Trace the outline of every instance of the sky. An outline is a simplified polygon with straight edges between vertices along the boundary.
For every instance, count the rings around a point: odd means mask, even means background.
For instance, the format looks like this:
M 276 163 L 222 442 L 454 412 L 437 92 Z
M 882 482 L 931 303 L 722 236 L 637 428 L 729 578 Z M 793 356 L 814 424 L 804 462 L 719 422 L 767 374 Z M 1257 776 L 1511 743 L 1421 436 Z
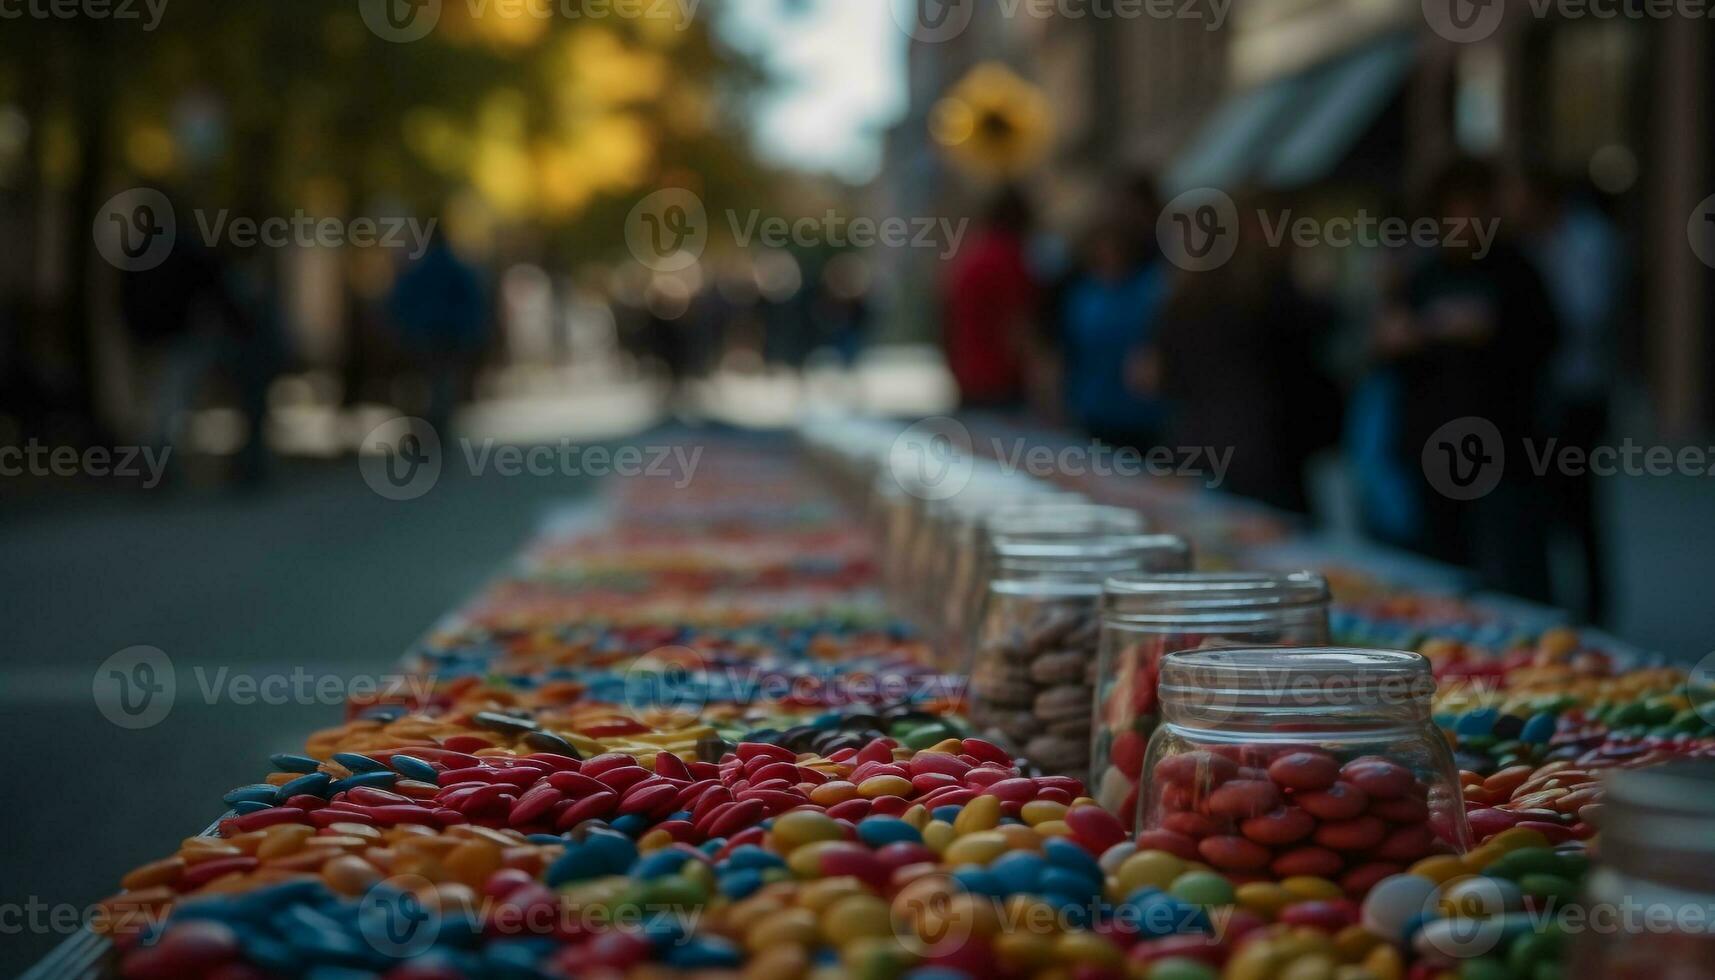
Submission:
M 758 55 L 780 80 L 778 89 L 763 101 L 757 123 L 757 149 L 768 161 L 801 169 L 831 172 L 856 184 L 868 180 L 879 169 L 883 131 L 903 114 L 906 101 L 905 56 L 907 38 L 887 7 L 894 0 L 739 0 L 724 6 L 722 32 L 735 44 Z

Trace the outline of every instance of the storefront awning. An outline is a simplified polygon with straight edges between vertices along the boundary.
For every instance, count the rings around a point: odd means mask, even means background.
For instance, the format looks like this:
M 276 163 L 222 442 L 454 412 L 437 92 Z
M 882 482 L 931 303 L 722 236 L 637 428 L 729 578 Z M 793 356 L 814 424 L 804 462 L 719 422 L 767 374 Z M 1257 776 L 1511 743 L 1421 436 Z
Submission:
M 1334 59 L 1232 95 L 1216 112 L 1169 168 L 1164 183 L 1172 194 L 1198 187 L 1234 188 L 1250 182 L 1276 188 L 1298 186 L 1322 178 L 1336 169 L 1403 87 L 1416 54 L 1417 42 L 1411 34 L 1390 34 Z

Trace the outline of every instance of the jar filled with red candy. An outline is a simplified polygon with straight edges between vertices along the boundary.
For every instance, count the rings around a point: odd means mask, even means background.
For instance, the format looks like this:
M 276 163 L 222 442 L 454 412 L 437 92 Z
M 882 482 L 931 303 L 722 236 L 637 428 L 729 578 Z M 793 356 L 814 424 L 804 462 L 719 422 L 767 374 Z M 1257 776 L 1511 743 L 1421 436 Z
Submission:
M 1604 781 L 1605 799 L 1598 842 L 1598 863 L 1587 878 L 1573 933 L 1571 954 L 1567 959 L 1569 980 L 1706 980 L 1715 976 L 1715 762 L 1700 759 L 1641 769 L 1612 771 Z
M 1002 537 L 994 542 L 993 569 L 978 629 L 968 695 L 971 722 L 1020 749 L 1023 757 L 1047 774 L 1089 778 L 1092 689 L 1099 632 L 1099 602 L 1104 581 L 1115 574 L 1188 567 L 1190 550 L 1184 540 L 1170 535 L 1104 535 L 1068 538 Z
M 1101 805 L 1126 822 L 1135 817 L 1144 752 L 1158 717 L 1157 685 L 1162 658 L 1169 653 L 1214 646 L 1315 646 L 1328 643 L 1329 590 L 1323 577 L 1314 573 L 1223 572 L 1157 575 L 1131 575 L 1111 577 L 1104 589 L 1099 662 L 1095 694 L 1091 792 Z
M 1163 659 L 1160 682 L 1161 721 L 1149 743 L 1143 770 L 1150 774 L 1139 811 L 1137 845 L 1205 862 L 1238 881 L 1310 876 L 1336 881 L 1354 897 L 1430 854 L 1464 852 L 1469 840 L 1456 770 L 1448 744 L 1429 715 L 1435 686 L 1428 660 L 1417 653 L 1333 648 L 1239 648 L 1176 652 Z
M 945 588 L 944 632 L 947 637 L 946 660 L 950 672 L 969 674 L 977 641 L 976 635 L 994 571 L 994 550 L 997 541 L 1075 541 L 1099 536 L 1142 535 L 1148 528 L 1140 512 L 1122 507 L 1093 504 L 1066 494 L 1058 498 L 1041 498 L 998 507 L 980 514 L 959 542 L 951 575 L 941 588 Z

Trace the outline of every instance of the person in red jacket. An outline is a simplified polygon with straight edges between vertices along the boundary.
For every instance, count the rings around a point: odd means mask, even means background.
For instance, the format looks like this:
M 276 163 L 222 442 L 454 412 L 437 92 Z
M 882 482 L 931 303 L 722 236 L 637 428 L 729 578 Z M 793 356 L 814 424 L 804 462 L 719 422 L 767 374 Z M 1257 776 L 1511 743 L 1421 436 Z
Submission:
M 1028 265 L 1026 250 L 1032 211 L 1020 191 L 1010 188 L 1001 192 L 986 212 L 981 227 L 954 259 L 943 284 L 944 342 L 948 366 L 959 388 L 961 409 L 1015 409 L 1024 404 L 1024 357 L 1038 300 L 1038 287 Z

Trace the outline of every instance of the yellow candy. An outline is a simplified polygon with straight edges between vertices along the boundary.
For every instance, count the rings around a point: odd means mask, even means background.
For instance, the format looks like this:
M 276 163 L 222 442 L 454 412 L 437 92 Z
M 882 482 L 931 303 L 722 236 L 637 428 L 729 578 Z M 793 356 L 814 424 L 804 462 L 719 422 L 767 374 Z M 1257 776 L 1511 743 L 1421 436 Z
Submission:
M 849 875 L 822 879 L 802 885 L 798 893 L 798 905 L 820 914 L 836 903 L 850 896 L 869 895 L 868 889 L 856 878 Z
M 819 921 L 821 932 L 827 941 L 843 948 L 863 938 L 888 937 L 894 936 L 888 903 L 871 894 L 851 894 L 836 900 L 822 911 Z
M 502 849 L 487 841 L 479 840 L 468 840 L 459 844 L 443 858 L 443 866 L 448 874 L 458 881 L 472 887 L 481 887 L 493 873 L 502 867 Z
M 1007 839 L 1003 834 L 995 831 L 982 831 L 964 835 L 955 840 L 942 855 L 945 862 L 952 865 L 977 864 L 985 865 L 997 858 L 1009 849 Z
M 1023 804 L 1020 810 L 1020 816 L 1027 825 L 1034 827 L 1042 823 L 1052 821 L 1062 821 L 1069 808 L 1062 804 L 1046 800 L 1034 800 Z
M 1265 917 L 1272 918 L 1295 900 L 1293 895 L 1280 885 L 1269 882 L 1255 882 L 1241 885 L 1235 891 L 1236 902 L 1242 907 Z
M 921 829 L 925 846 L 938 855 L 942 854 L 955 838 L 956 832 L 952 824 L 938 820 L 932 820 Z
M 744 934 L 764 919 L 780 912 L 784 906 L 779 898 L 773 895 L 758 893 L 729 907 L 726 913 L 725 926 L 735 933 Z
M 1061 837 L 1070 836 L 1072 832 L 1070 827 L 1064 820 L 1054 820 L 1035 825 L 1032 829 L 1041 837 Z
M 796 980 L 808 970 L 810 963 L 808 954 L 801 946 L 785 945 L 764 950 L 748 962 L 741 975 L 742 980 Z
M 967 834 L 990 830 L 998 826 L 1001 815 L 1001 802 L 996 796 L 977 796 L 964 806 L 953 822 L 955 834 L 962 837 Z
M 810 799 L 819 806 L 830 807 L 860 796 L 858 787 L 848 781 L 835 780 L 813 787 L 809 793 Z
M 1100 966 L 1114 967 L 1122 963 L 1124 958 L 1118 947 L 1101 935 L 1085 931 L 1063 933 L 1054 943 L 1054 957 L 1061 962 L 1071 964 L 1092 964 Z
M 893 797 L 908 797 L 913 789 L 911 781 L 901 776 L 887 775 L 877 775 L 864 780 L 858 787 L 859 794 L 866 798 Z
M 995 832 L 1001 834 L 1006 843 L 1009 850 L 1028 851 L 1039 851 L 1044 840 L 1031 828 L 1016 824 L 1006 824 L 996 828 Z
M 652 829 L 639 838 L 637 844 L 639 851 L 648 852 L 660 849 L 673 843 L 674 839 L 669 832 L 658 829 Z
M 1384 943 L 1372 950 L 1364 959 L 1362 965 L 1378 980 L 1400 980 L 1405 974 L 1405 966 L 1400 952 L 1392 946 Z
M 796 877 L 806 879 L 819 878 L 821 874 L 821 853 L 836 842 L 824 840 L 811 842 L 797 847 L 787 858 L 787 865 Z
M 925 753 L 934 753 L 956 755 L 962 751 L 962 744 L 960 739 L 954 738 L 948 738 L 924 750 Z
M 1497 848 L 1505 852 L 1526 848 L 1548 848 L 1550 845 L 1545 835 L 1535 829 L 1514 827 L 1498 833 L 1485 844 L 1485 848 Z
M 775 849 L 784 854 L 789 854 L 806 844 L 814 842 L 844 840 L 844 832 L 839 823 L 824 813 L 810 810 L 794 810 L 777 816 L 770 834 Z
M 889 980 L 902 974 L 911 965 L 911 956 L 895 938 L 864 937 L 843 948 L 841 952 L 841 961 L 845 969 L 842 975 L 853 980 Z
M 1334 973 L 1338 966 L 1333 957 L 1323 954 L 1313 954 L 1294 959 L 1278 974 L 1279 980 L 1333 980 Z
M 1311 900 L 1332 900 L 1342 898 L 1345 892 L 1338 884 L 1321 878 L 1309 876 L 1294 876 L 1283 879 L 1280 883 L 1281 887 L 1296 898 Z
M 931 815 L 928 809 L 920 804 L 914 804 L 901 815 L 901 819 L 921 832 L 931 819 Z
M 1361 925 L 1352 925 L 1341 930 L 1334 938 L 1334 949 L 1340 959 L 1348 963 L 1360 961 L 1377 946 L 1382 944 L 1384 940 L 1370 932 Z
M 819 936 L 814 913 L 807 909 L 786 909 L 775 915 L 762 918 L 746 933 L 745 946 L 753 952 L 759 952 L 776 946 L 788 944 L 803 947 L 817 943 Z
M 1490 864 L 1504 855 L 1505 851 L 1487 844 L 1467 853 L 1462 859 L 1465 870 L 1472 873 L 1480 872 Z
M 1170 887 L 1174 879 L 1185 872 L 1185 862 L 1171 853 L 1151 850 L 1137 852 L 1125 860 L 1115 873 L 1122 895 L 1129 895 L 1145 885 L 1165 891 Z
M 1024 971 L 1033 970 L 1048 963 L 1054 957 L 1055 943 L 1048 935 L 1022 931 L 1009 931 L 996 937 L 993 945 L 994 951 L 1002 964 L 1015 970 Z
M 1462 859 L 1455 855 L 1437 855 L 1420 860 L 1409 869 L 1409 873 L 1426 879 L 1440 885 L 1467 873 L 1467 869 Z

